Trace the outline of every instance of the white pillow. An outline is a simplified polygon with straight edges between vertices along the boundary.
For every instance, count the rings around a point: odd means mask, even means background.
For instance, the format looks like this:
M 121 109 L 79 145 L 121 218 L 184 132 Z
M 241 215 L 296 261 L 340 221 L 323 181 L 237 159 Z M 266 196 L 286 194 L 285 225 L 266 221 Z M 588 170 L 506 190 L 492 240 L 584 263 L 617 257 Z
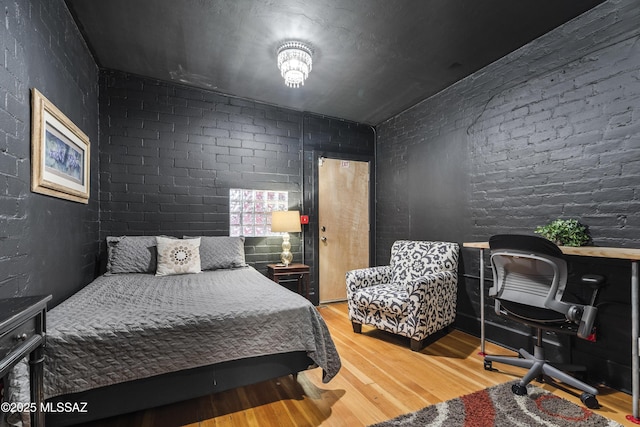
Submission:
M 197 273 L 201 273 L 201 264 L 199 251 L 200 243 L 200 238 L 186 239 L 174 239 L 162 237 L 156 237 L 157 243 L 157 263 L 156 276 L 163 276 L 180 274 Z

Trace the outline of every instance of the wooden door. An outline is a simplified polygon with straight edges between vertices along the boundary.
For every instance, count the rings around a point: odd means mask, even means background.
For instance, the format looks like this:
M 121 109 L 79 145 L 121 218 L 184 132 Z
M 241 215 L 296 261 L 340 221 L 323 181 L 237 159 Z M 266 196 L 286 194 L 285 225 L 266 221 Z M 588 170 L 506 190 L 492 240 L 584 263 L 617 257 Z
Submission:
M 345 274 L 348 270 L 369 267 L 369 238 L 370 234 L 369 213 L 369 162 L 324 158 L 320 158 L 318 166 L 319 236 L 319 299 L 321 303 L 346 300 Z

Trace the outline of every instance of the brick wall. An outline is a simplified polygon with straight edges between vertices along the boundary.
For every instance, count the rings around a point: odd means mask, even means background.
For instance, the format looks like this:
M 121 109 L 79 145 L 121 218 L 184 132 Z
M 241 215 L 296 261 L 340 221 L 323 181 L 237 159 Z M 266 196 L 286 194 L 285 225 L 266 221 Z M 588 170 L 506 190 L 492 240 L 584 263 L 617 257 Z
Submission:
M 0 28 L 0 92 L 0 187 L 0 297 L 53 294 L 52 306 L 83 286 L 93 278 L 95 266 L 94 258 L 98 247 L 98 149 L 98 70 L 63 0 L 22 0 L 4 3 L 5 18 Z M 86 205 L 30 192 L 30 137 L 31 121 L 30 88 L 37 88 L 69 118 L 88 135 L 92 144 L 90 203 Z
M 467 224 L 467 228 L 451 239 L 479 240 L 498 231 L 527 231 L 559 216 L 578 218 L 589 225 L 596 245 L 636 246 L 640 230 L 638 180 L 640 173 L 640 143 L 638 139 L 640 109 L 638 101 L 640 91 L 638 33 L 634 20 L 640 13 L 637 3 L 630 1 L 609 1 L 551 33 L 379 126 L 378 158 L 380 206 L 378 213 L 378 240 L 388 249 L 394 236 L 410 234 L 417 221 L 409 219 L 410 189 L 410 168 L 421 161 L 409 155 L 420 146 L 447 144 L 464 147 L 468 155 L 450 163 L 469 175 L 469 190 L 465 202 L 471 209 L 469 218 L 455 218 Z
M 311 197 L 314 179 L 307 155 L 320 148 L 340 152 L 355 152 L 374 149 L 370 129 L 350 122 L 311 115 L 211 92 L 112 71 L 103 71 L 101 77 L 101 163 L 100 168 L 101 238 L 111 235 L 229 235 L 229 188 L 270 189 L 289 192 L 289 209 L 303 209 L 302 182 L 307 183 L 306 198 Z M 247 262 L 265 274 L 266 264 L 278 261 L 281 250 L 281 238 L 246 238 Z M 292 234 L 292 251 L 296 262 L 304 261 L 313 267 L 314 239 L 305 237 L 306 245 L 304 259 L 301 234 Z M 362 127 L 369 131 L 368 148 L 362 148 Z M 311 280 L 312 298 L 317 299 L 315 280 Z M 308 204 L 304 203 L 304 211 L 313 215 Z M 300 139 L 305 126 L 304 149 Z M 314 227 L 310 224 L 304 228 L 305 234 Z M 306 160 L 303 168 L 303 151 Z
M 191 88 L 106 70 L 101 76 L 101 117 L 103 122 L 101 144 L 101 238 L 111 235 L 229 235 L 229 188 L 268 189 L 289 191 L 289 209 L 299 208 L 301 190 L 300 113 Z M 246 238 L 247 260 L 258 268 L 263 264 L 277 260 L 281 241 L 276 238 Z M 301 253 L 299 237 L 292 236 L 292 250 L 299 261 Z
M 603 4 L 379 126 L 378 155 L 378 264 L 386 263 L 390 246 L 394 239 L 407 237 L 436 238 L 457 241 L 486 241 L 490 235 L 505 232 L 532 232 L 535 227 L 558 217 L 575 218 L 588 225 L 595 245 L 606 246 L 639 247 L 640 231 L 640 92 L 640 5 L 634 0 L 612 0 Z M 628 314 L 628 264 L 623 269 L 606 262 L 590 259 L 590 267 L 607 272 L 615 282 L 602 296 L 612 303 L 609 311 Z M 458 323 L 465 329 L 478 332 L 478 281 L 470 277 L 459 285 Z M 606 371 L 628 363 L 627 338 L 618 342 L 617 330 L 605 329 L 599 349 L 610 345 L 612 350 L 603 357 L 600 373 L 609 381 L 613 378 Z M 477 252 L 464 250 L 463 255 L 463 273 L 477 275 Z M 628 318 L 614 318 L 611 323 L 629 325 Z M 490 318 L 490 324 L 499 328 L 503 320 Z M 455 203 L 448 199 L 447 192 L 458 195 Z M 449 204 L 456 209 L 438 209 Z M 448 167 L 436 173 L 441 164 Z

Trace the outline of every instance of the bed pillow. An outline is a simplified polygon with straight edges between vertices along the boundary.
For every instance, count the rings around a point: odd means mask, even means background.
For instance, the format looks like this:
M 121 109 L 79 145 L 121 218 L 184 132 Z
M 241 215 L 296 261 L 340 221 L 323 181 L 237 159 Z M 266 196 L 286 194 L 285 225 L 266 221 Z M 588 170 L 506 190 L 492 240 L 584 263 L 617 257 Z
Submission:
M 154 273 L 156 270 L 156 236 L 109 236 L 107 239 L 107 274 L 132 273 Z
M 200 238 L 182 239 L 175 239 L 160 236 L 156 237 L 157 243 L 157 263 L 156 276 L 162 276 L 182 274 L 197 273 L 201 273 L 201 266 L 199 249 L 201 244 Z
M 244 267 L 247 265 L 245 261 L 244 241 L 244 237 L 216 236 L 201 236 L 200 252 L 201 264 L 202 270 L 207 270 L 226 269 Z M 190 237 L 184 236 L 185 239 Z

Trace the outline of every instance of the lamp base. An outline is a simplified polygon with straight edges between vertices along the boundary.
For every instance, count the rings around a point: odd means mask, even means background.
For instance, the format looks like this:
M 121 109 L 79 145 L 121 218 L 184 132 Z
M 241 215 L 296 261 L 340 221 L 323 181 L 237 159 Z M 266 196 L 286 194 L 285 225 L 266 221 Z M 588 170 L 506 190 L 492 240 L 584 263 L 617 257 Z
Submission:
M 285 232 L 283 235 L 283 237 L 281 259 L 282 264 L 286 267 L 291 263 L 293 259 L 293 255 L 290 251 L 291 247 L 289 233 Z

